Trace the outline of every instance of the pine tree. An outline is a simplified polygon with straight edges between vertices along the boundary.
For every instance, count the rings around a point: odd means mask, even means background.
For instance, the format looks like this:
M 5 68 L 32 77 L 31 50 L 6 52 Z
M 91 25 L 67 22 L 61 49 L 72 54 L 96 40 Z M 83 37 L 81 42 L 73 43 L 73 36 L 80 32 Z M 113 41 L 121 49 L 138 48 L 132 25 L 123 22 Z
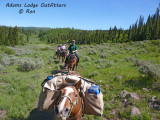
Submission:
M 131 29 L 131 25 L 130 25 L 128 33 L 128 42 L 130 42 L 132 37 L 132 34 L 131 31 L 132 33 Z
M 7 36 L 6 38 L 7 34 L 7 28 L 4 26 L 2 26 L 0 30 L 0 35 L 1 33 L 0 38 L 0 43 L 1 45 L 5 45 L 6 44 L 6 40 Z
M 8 39 L 10 43 L 10 45 L 14 46 L 15 44 L 14 40 L 13 39 L 13 29 L 11 27 L 9 28 Z
M 22 34 L 19 39 L 21 41 L 19 41 L 22 46 L 24 43 L 24 35 Z
M 115 25 L 113 31 L 114 31 L 113 34 L 113 42 L 116 42 L 117 44 L 117 27 Z
M 139 21 L 137 35 L 137 40 L 140 41 L 141 41 L 143 37 L 142 38 L 143 34 L 143 26 L 144 18 L 141 16 L 140 15 Z
M 18 36 L 18 30 L 17 26 L 13 28 L 13 37 L 14 45 L 18 45 L 19 41 Z
M 153 27 L 153 33 L 152 38 L 154 39 L 158 39 L 159 37 L 159 9 L 157 7 L 156 17 Z
M 27 42 L 29 42 L 29 35 L 27 35 Z
M 149 15 L 145 28 L 145 34 L 144 32 L 145 36 L 145 40 L 151 40 L 151 30 L 152 26 L 151 19 L 150 15 Z

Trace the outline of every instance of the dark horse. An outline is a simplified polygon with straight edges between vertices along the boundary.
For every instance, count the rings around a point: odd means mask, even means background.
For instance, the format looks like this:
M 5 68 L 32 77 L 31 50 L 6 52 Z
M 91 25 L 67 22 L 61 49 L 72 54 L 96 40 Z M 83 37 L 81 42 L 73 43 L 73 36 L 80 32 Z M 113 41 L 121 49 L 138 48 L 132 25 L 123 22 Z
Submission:
M 66 84 L 65 82 L 64 86 L 61 89 L 61 95 L 58 101 L 55 111 L 56 111 L 57 119 L 66 120 L 71 120 L 69 119 L 76 120 L 80 120 L 82 117 L 83 108 L 82 97 L 81 99 L 80 94 L 78 89 L 80 89 L 81 85 L 81 80 L 79 81 L 74 85 L 70 84 Z
M 74 53 L 70 55 L 68 61 L 68 73 L 70 71 L 74 71 L 75 66 L 76 67 L 78 60 L 77 62 L 77 58 L 75 54 L 76 53 Z
M 57 50 L 56 55 L 57 55 L 57 59 L 60 59 L 60 50 Z
M 66 51 L 65 50 L 61 50 L 63 51 L 61 52 L 60 57 L 62 57 L 62 62 L 64 62 L 64 60 L 66 57 Z

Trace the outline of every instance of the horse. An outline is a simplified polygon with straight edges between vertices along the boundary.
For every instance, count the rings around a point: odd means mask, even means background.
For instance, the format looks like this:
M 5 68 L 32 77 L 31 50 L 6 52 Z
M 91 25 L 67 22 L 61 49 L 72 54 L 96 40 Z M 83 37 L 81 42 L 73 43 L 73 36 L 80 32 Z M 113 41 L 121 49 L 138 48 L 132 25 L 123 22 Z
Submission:
M 64 60 L 66 57 L 66 51 L 65 50 L 61 50 L 63 51 L 61 52 L 60 57 L 62 57 L 62 62 L 64 62 Z
M 57 119 L 66 120 L 80 120 L 82 118 L 83 114 L 83 99 L 82 99 L 78 90 L 79 88 L 80 90 L 81 84 L 81 80 L 79 81 L 74 85 L 72 84 L 63 84 L 64 86 L 60 89 L 61 91 L 61 96 L 60 96 L 56 106 L 55 113 L 56 111 L 56 117 Z
M 78 60 L 77 62 L 77 58 L 75 54 L 76 53 L 74 53 L 70 55 L 68 61 L 68 73 L 70 71 L 74 71 L 75 66 L 76 67 Z
M 56 55 L 57 55 L 57 59 L 60 59 L 60 50 L 57 50 Z

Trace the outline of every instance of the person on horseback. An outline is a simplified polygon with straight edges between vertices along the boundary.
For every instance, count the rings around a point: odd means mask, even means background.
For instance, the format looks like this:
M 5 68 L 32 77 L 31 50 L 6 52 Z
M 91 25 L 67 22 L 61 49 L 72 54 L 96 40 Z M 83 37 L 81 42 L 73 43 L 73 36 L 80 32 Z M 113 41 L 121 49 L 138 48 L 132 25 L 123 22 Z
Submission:
M 73 53 L 75 53 L 75 54 L 77 58 L 77 66 L 75 67 L 78 67 L 79 57 L 77 53 L 78 47 L 75 43 L 75 40 L 72 40 L 72 42 L 68 48 L 68 54 L 66 58 L 64 67 L 68 66 L 67 65 L 68 60 L 70 55 Z
M 60 51 L 61 50 L 61 46 L 59 44 L 57 47 L 56 53 L 57 55 L 57 51 Z
M 60 49 L 60 55 L 62 51 L 66 51 L 66 45 L 64 44 L 63 43 Z

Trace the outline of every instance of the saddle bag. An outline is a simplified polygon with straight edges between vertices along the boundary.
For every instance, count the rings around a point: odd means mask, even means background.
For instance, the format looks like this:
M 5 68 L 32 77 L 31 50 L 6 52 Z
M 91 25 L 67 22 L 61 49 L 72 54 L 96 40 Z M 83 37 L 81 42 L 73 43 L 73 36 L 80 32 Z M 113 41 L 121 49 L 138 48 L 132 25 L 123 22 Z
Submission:
M 57 100 L 58 100 L 59 97 L 57 92 L 47 89 L 43 90 L 45 91 L 41 91 L 38 104 L 38 109 L 41 111 L 50 110 L 54 110 L 55 105 Z
M 102 116 L 103 114 L 104 103 L 103 102 L 103 95 L 99 88 L 99 86 L 93 85 L 88 89 L 89 90 L 85 92 L 84 103 L 85 107 L 84 108 L 84 113 L 90 115 Z
M 92 85 L 91 81 L 89 82 L 85 82 L 87 81 L 86 79 L 84 80 L 78 76 L 74 76 L 65 74 L 66 75 L 58 74 L 57 74 L 53 76 L 48 76 L 46 80 L 42 83 L 42 89 L 39 97 L 38 108 L 41 111 L 50 110 L 54 110 L 56 103 L 58 100 L 60 96 L 60 92 L 56 90 L 59 89 L 63 83 L 62 79 L 65 79 L 67 82 L 76 84 L 80 79 L 81 81 L 81 88 L 80 92 L 83 98 L 84 102 L 84 113 L 90 115 L 102 116 L 103 112 L 104 103 L 103 102 L 103 95 L 101 91 L 100 90 L 99 86 L 93 85 Z
M 45 79 L 42 83 L 42 88 L 39 98 L 38 106 L 37 106 L 40 111 L 50 110 L 54 110 L 54 108 L 56 104 L 56 103 L 60 96 L 60 92 L 56 90 L 62 85 L 62 78 L 64 78 L 67 76 L 62 76 L 56 75 L 54 76 L 48 76 L 47 79 Z

